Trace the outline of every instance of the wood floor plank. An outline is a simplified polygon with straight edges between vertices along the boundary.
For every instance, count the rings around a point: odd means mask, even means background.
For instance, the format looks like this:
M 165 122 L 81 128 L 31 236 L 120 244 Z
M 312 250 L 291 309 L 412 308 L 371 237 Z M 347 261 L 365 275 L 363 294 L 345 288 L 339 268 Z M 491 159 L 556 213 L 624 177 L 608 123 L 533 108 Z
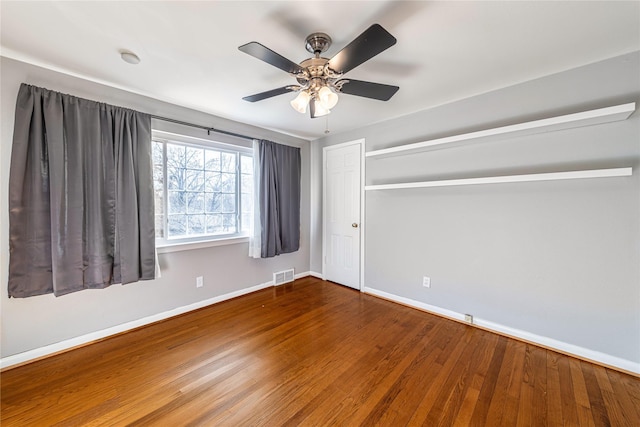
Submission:
M 605 407 L 611 424 L 616 425 L 625 426 L 629 425 L 624 413 L 621 403 L 621 401 L 615 398 L 613 387 L 610 381 L 605 368 L 601 367 L 594 367 L 595 375 L 605 403 Z
M 471 425 L 470 423 L 480 392 L 479 388 L 469 387 L 466 392 L 456 418 L 452 425 L 452 426 L 457 427 L 465 427 Z
M 169 425 L 274 426 L 374 425 L 389 426 L 421 425 L 436 426 L 586 425 L 640 426 L 640 379 L 631 376 L 365 294 L 311 277 L 223 302 L 112 337 L 81 348 L 0 373 L 1 426 L 165 426 Z
M 573 388 L 576 404 L 584 407 L 585 408 L 590 408 L 590 404 L 585 382 L 582 370 L 580 365 L 580 361 L 576 359 L 570 359 L 569 362 Z
M 533 381 L 534 395 L 533 406 L 532 410 L 534 421 L 535 419 L 534 425 L 546 426 L 548 424 L 547 415 L 547 378 L 546 363 L 547 359 L 546 355 L 548 350 L 540 348 L 534 345 L 531 345 L 535 356 L 533 361 L 534 383 Z
M 517 413 L 517 405 L 521 387 L 521 380 L 524 363 L 524 353 L 523 348 L 519 348 L 518 344 L 523 345 L 514 341 L 509 341 L 505 350 L 505 356 L 496 386 L 496 390 L 492 398 L 487 412 L 486 421 L 486 425 L 500 425 L 506 407 L 510 406 L 512 410 L 511 413 Z
M 568 358 L 559 356 L 557 361 L 560 384 L 561 399 L 562 405 L 562 412 L 564 425 L 574 426 L 579 424 L 577 404 L 573 387 L 573 381 L 571 377 L 571 372 Z
M 558 359 L 562 357 L 559 353 L 548 351 L 547 354 L 547 361 L 546 365 L 547 369 L 547 388 L 548 392 L 547 407 L 547 420 L 554 422 L 558 425 L 566 425 L 563 418 L 562 394 L 560 376 L 558 369 Z
M 617 372 L 611 370 L 607 370 L 607 375 L 609 376 L 611 385 L 613 390 L 613 395 L 616 401 L 621 407 L 626 419 L 640 419 L 640 405 L 634 402 L 634 400 L 631 395 L 626 392 L 625 381 L 626 380 L 631 377 L 629 375 Z M 640 386 L 636 382 L 636 387 Z
M 543 426 L 547 425 L 547 405 L 546 398 L 547 390 L 546 367 L 546 350 L 528 344 L 525 351 L 526 355 L 522 386 L 520 397 L 520 403 L 518 412 L 517 425 L 522 426 Z
M 603 391 L 598 383 L 594 370 L 594 365 L 586 363 L 581 363 L 583 373 L 587 390 L 589 396 L 591 411 L 595 425 L 599 427 L 602 426 L 610 426 L 611 424 L 607 411 L 605 402 L 602 395 Z
M 495 387 L 499 377 L 499 374 L 503 361 L 507 343 L 507 339 L 501 336 L 499 339 L 488 370 L 481 388 L 479 398 L 472 416 L 472 423 L 479 425 L 485 425 L 488 412 L 492 399 L 493 399 Z

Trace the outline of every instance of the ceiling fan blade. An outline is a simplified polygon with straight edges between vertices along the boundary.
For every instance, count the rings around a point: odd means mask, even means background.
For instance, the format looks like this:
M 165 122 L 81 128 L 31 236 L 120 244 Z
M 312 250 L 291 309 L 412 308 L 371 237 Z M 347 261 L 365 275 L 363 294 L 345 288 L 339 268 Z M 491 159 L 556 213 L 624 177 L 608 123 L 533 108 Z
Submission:
M 337 73 L 346 73 L 387 49 L 395 44 L 397 40 L 379 24 L 374 24 L 366 30 L 334 56 L 328 63 L 331 70 Z
M 344 80 L 340 80 L 336 83 L 344 82 L 340 90 L 341 93 L 375 99 L 385 101 L 389 100 L 399 89 L 399 87 L 395 86 L 351 79 L 346 79 Z
M 254 102 L 262 100 L 289 92 L 294 91 L 296 86 L 285 86 L 279 88 L 256 94 L 249 96 L 243 97 L 242 99 L 250 102 Z
M 296 74 L 302 72 L 304 69 L 299 65 L 295 63 L 257 42 L 251 42 L 238 47 L 239 50 L 265 62 L 291 74 Z

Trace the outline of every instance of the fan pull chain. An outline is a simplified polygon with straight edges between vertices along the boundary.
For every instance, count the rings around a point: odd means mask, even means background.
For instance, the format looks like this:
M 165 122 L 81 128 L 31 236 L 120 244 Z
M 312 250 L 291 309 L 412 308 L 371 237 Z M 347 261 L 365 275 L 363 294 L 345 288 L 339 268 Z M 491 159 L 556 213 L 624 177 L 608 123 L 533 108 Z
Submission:
M 329 127 L 329 114 L 328 114 L 324 117 L 326 117 L 326 125 L 324 133 L 327 134 L 331 133 L 330 132 Z

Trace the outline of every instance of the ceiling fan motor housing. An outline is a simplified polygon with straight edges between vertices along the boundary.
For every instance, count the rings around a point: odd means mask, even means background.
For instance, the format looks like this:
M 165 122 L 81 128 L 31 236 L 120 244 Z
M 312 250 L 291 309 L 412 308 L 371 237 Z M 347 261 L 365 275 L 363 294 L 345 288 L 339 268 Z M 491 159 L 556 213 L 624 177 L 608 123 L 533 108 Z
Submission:
M 319 90 L 323 87 L 327 86 L 331 88 L 336 92 L 340 92 L 341 85 L 336 84 L 336 80 L 340 75 L 330 72 L 327 65 L 330 59 L 317 56 L 316 57 L 307 59 L 301 62 L 300 65 L 304 70 L 303 76 L 295 76 L 298 82 L 301 86 L 300 90 L 308 90 L 311 96 L 315 99 Z
M 305 44 L 306 50 L 314 55 L 319 54 L 326 51 L 330 46 L 332 42 L 330 36 L 325 33 L 318 32 L 310 34 L 306 39 Z
M 329 60 L 328 58 L 316 57 L 304 60 L 299 64 L 305 70 L 304 75 L 305 73 L 305 78 L 296 78 L 300 84 L 305 84 L 307 80 L 310 80 L 316 78 L 323 78 L 325 73 L 324 71 L 325 67 Z

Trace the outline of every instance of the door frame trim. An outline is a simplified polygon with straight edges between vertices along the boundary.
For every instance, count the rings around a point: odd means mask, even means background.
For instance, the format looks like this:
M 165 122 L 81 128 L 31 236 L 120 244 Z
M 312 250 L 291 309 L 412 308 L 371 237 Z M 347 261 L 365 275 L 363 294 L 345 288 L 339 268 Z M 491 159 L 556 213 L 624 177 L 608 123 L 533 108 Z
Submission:
M 364 278 L 365 244 L 365 193 L 364 189 L 365 185 L 365 138 L 364 138 L 323 147 L 322 168 L 322 275 L 326 280 L 326 232 L 327 228 L 326 223 L 326 196 L 327 190 L 325 169 L 326 171 L 326 166 L 327 152 L 336 149 L 343 148 L 353 145 L 360 145 L 360 216 L 359 221 L 360 227 L 359 286 L 359 290 L 363 293 L 365 286 Z

